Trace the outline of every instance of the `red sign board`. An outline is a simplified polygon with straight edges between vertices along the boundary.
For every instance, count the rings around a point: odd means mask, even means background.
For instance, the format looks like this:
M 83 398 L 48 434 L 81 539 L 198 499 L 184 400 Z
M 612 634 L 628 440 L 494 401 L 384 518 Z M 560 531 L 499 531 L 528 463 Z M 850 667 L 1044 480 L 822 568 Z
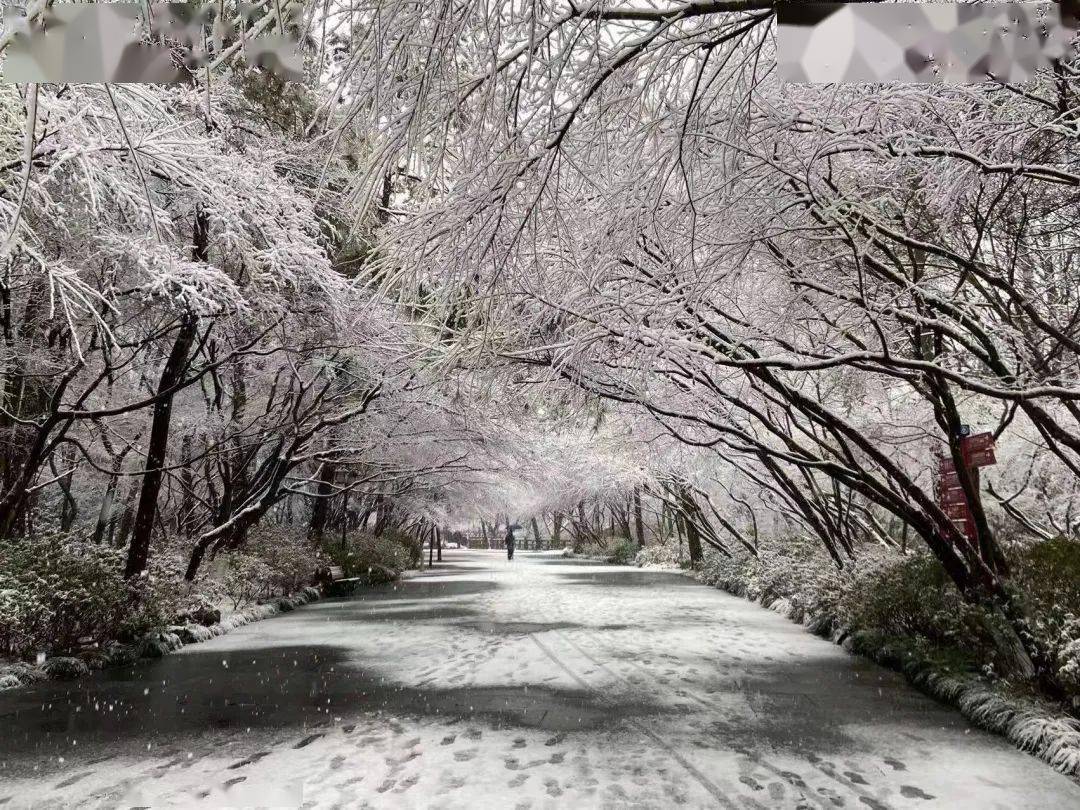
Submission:
M 945 489 L 939 490 L 939 500 L 942 505 L 949 505 L 956 504 L 963 505 L 966 509 L 967 503 L 967 499 L 962 489 L 956 488 Z
M 994 438 L 992 433 L 986 432 L 962 438 L 960 438 L 960 451 L 967 467 L 980 467 L 996 464 L 996 458 L 994 452 Z
M 963 520 L 967 518 L 969 511 L 966 503 L 948 503 L 942 505 L 943 510 L 947 516 L 954 520 Z
M 961 533 L 972 541 L 976 536 L 974 519 L 962 488 L 954 462 L 950 457 L 943 455 L 938 458 L 937 491 L 938 502 L 945 514 Z M 994 438 L 992 433 L 986 432 L 970 436 L 964 436 L 959 439 L 960 451 L 965 466 L 975 477 L 977 467 L 992 465 L 996 463 L 994 451 Z M 977 486 L 977 477 L 973 483 Z
M 947 470 L 939 469 L 938 486 L 941 491 L 948 489 L 961 487 L 959 477 L 954 469 Z M 952 464 L 950 460 L 949 464 Z

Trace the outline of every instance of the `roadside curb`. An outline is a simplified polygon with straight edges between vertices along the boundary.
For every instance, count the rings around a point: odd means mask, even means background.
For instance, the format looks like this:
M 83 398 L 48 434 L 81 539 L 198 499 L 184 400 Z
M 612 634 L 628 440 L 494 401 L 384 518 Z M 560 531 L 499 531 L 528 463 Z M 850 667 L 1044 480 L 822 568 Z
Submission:
M 316 587 L 308 586 L 298 591 L 236 612 L 216 623 L 208 626 L 194 623 L 161 627 L 146 633 L 133 644 L 110 642 L 100 649 L 78 656 L 53 656 L 39 665 L 21 662 L 0 667 L 0 694 L 47 680 L 75 680 L 96 671 L 133 664 L 140 660 L 161 658 L 186 646 L 209 640 L 245 625 L 291 611 L 322 598 L 322 593 Z

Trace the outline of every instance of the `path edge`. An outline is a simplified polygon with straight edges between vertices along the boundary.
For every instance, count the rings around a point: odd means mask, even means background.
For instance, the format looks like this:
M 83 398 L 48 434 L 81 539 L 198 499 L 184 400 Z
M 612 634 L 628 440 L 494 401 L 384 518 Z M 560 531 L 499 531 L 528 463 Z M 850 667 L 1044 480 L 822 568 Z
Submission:
M 93 655 L 75 656 L 53 656 L 40 665 L 21 662 L 0 667 L 0 695 L 48 680 L 76 680 L 97 671 L 131 665 L 139 661 L 159 659 L 190 645 L 200 643 L 225 634 L 237 628 L 293 610 L 321 599 L 324 595 L 317 587 L 307 586 L 299 590 L 233 613 L 210 626 L 193 623 L 163 626 L 147 632 L 133 643 L 108 642 Z
M 957 710 L 977 727 L 1002 736 L 1022 751 L 1040 759 L 1065 776 L 1080 782 L 1080 721 L 1035 700 L 1026 700 L 1007 695 L 990 687 L 975 675 L 963 675 L 937 668 L 932 662 L 897 640 L 889 640 L 874 632 L 845 627 L 830 615 L 808 613 L 785 597 L 758 600 L 721 581 L 710 581 L 695 571 L 691 577 L 696 581 L 779 614 L 817 636 L 833 642 L 852 655 L 857 655 L 900 674 L 919 691 Z M 691 573 L 678 569 L 665 569 L 684 574 Z

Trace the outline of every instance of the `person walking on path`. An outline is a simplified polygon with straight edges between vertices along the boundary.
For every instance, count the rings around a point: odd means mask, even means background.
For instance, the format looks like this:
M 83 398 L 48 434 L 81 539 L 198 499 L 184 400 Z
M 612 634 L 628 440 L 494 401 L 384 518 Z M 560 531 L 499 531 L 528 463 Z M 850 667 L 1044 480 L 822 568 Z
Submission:
M 507 556 L 508 560 L 513 560 L 515 541 L 513 529 L 514 528 L 508 527 L 505 539 L 505 544 L 507 552 Z

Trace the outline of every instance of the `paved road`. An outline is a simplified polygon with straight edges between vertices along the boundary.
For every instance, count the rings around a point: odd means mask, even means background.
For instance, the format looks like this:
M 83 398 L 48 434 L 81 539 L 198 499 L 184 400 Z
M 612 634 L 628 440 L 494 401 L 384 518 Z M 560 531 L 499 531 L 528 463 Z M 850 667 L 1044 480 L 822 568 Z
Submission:
M 1080 808 L 1080 786 L 909 688 L 898 676 L 849 655 L 768 611 L 673 574 L 597 565 L 522 552 L 511 564 L 496 552 L 449 552 L 444 566 L 353 599 L 323 601 L 131 669 L 109 671 L 81 683 L 0 694 L 0 807 L 155 807 L 298 806 L 326 808 L 672 808 Z

